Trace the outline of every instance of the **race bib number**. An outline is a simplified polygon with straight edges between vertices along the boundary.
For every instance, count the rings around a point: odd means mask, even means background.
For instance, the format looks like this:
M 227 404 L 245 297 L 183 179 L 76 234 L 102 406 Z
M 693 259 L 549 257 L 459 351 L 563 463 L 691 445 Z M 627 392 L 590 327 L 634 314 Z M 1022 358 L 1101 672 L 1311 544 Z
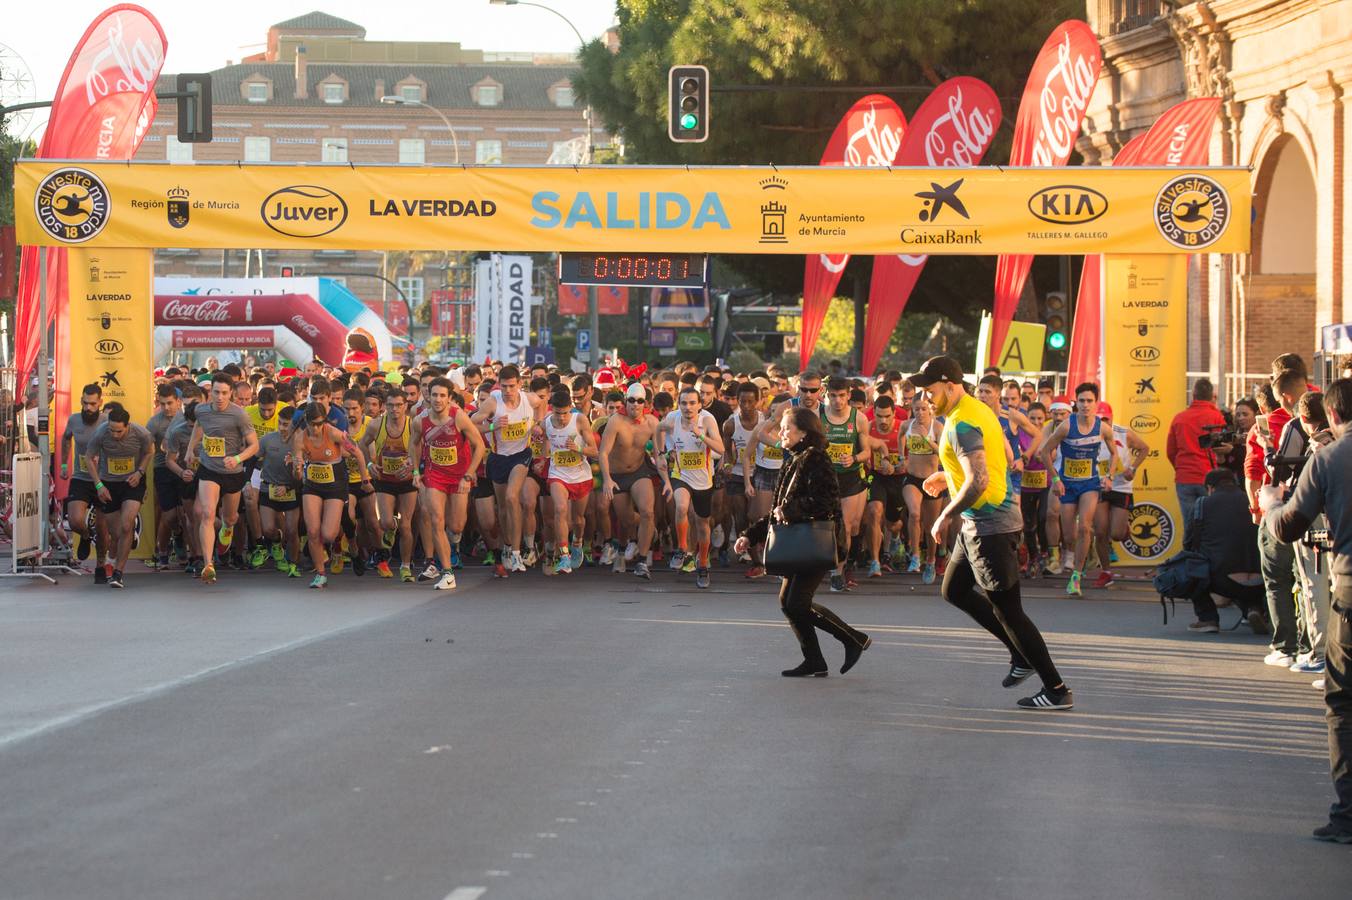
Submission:
M 268 488 L 268 496 L 270 500 L 277 502 L 292 502 L 296 500 L 296 494 L 295 489 L 287 486 L 270 484 Z
M 552 464 L 559 467 L 571 467 L 579 465 L 582 461 L 582 455 L 579 451 L 573 450 L 555 450 L 552 455 Z
M 783 460 L 783 449 L 779 447 L 764 446 L 763 454 L 762 458 L 766 460 Z
M 831 443 L 833 444 L 828 444 L 827 451 L 829 458 L 833 464 L 839 467 L 848 467 L 853 463 L 854 449 L 852 444 Z
M 1107 460 L 1100 460 L 1098 463 L 1098 473 L 1100 477 L 1108 477 L 1110 470 L 1110 462 Z
M 458 446 L 442 447 L 434 447 L 430 447 L 430 458 L 433 464 L 440 466 L 455 466 L 458 461 Z
M 1085 459 L 1066 459 L 1064 462 L 1064 475 L 1067 479 L 1084 480 L 1092 477 L 1094 469 L 1094 461 Z
M 381 469 L 384 474 L 393 476 L 398 474 L 405 468 L 407 456 L 381 456 Z
M 519 421 L 503 426 L 499 432 L 500 440 L 508 442 L 522 440 L 527 436 L 529 429 L 529 423 L 525 421 Z
M 533 459 L 541 459 L 549 455 L 546 449 L 544 440 L 540 439 L 532 439 L 530 443 Z
M 1035 471 L 1023 470 L 1021 483 L 1024 488 L 1035 490 L 1047 487 L 1048 482 L 1047 477 L 1047 471 L 1044 469 Z
M 134 457 L 110 457 L 107 462 L 109 475 L 118 475 L 123 476 L 131 474 L 134 468 Z
M 910 435 L 907 439 L 907 449 L 910 454 L 921 455 L 931 455 L 934 451 L 929 441 L 925 437 L 918 435 Z
M 311 463 L 307 470 L 307 477 L 310 482 L 317 484 L 332 484 L 334 481 L 334 474 L 333 465 L 329 463 Z
M 349 484 L 358 484 L 361 480 L 361 474 L 362 474 L 355 464 L 349 464 L 348 470 L 349 480 Z
M 74 471 L 77 473 L 86 473 L 87 471 L 85 464 L 85 459 L 83 455 L 76 455 L 74 459 Z
M 217 458 L 223 458 L 225 455 L 225 439 L 221 437 L 204 436 L 203 441 L 203 445 L 205 453 L 208 457 Z
M 702 451 L 679 451 L 677 458 L 678 468 L 684 471 L 695 471 L 703 469 L 706 463 L 706 454 Z

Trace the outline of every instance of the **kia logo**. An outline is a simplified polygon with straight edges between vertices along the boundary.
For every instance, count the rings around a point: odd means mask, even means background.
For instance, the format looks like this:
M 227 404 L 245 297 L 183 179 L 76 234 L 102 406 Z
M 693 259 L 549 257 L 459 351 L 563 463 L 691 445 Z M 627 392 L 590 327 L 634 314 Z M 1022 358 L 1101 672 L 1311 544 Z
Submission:
M 301 185 L 279 189 L 268 196 L 263 203 L 260 211 L 264 222 L 274 231 L 291 237 L 308 238 L 318 237 L 331 233 L 343 225 L 348 215 L 347 203 L 337 194 L 327 188 L 311 185 Z
M 1029 198 L 1028 207 L 1031 213 L 1039 219 L 1052 224 L 1069 225 L 1084 224 L 1100 218 L 1108 210 L 1108 200 L 1103 194 L 1090 188 L 1074 185 L 1058 185 L 1042 189 Z
M 1141 414 L 1132 418 L 1130 422 L 1130 426 L 1134 431 L 1142 433 L 1150 433 L 1158 430 L 1160 426 L 1160 421 L 1157 417 L 1147 414 Z
M 106 356 L 114 356 L 119 354 L 123 351 L 124 347 L 123 343 L 119 341 L 110 339 L 96 341 L 95 349 L 98 354 Z
M 1157 347 L 1147 345 L 1143 345 L 1132 348 L 1130 352 L 1130 356 L 1133 361 L 1140 362 L 1152 362 L 1159 359 L 1161 353 Z

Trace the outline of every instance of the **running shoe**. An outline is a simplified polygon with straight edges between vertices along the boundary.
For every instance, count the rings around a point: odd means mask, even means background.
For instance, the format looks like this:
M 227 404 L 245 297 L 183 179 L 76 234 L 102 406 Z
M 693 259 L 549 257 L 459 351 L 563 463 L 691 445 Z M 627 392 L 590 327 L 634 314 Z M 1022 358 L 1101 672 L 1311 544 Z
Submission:
M 720 548 L 717 556 L 718 564 L 723 567 L 728 567 L 730 563 L 729 547 L 725 545 Z
M 440 575 L 440 570 L 438 566 L 432 563 L 428 563 L 424 569 L 417 577 L 418 582 L 432 581 L 438 579 Z
M 383 532 L 382 537 L 382 545 L 384 549 L 388 550 L 393 548 L 397 538 L 397 529 L 390 529 Z
M 249 558 L 249 565 L 251 569 L 257 569 L 261 567 L 268 558 L 269 555 L 266 547 L 260 544 L 254 549 Z
M 97 585 L 107 584 L 108 570 L 104 564 L 97 564 L 93 570 L 94 582 Z
M 213 584 L 217 582 L 217 575 L 215 565 L 207 564 L 201 569 L 201 579 L 204 583 Z
M 285 572 L 289 578 L 297 578 L 301 577 L 301 573 L 298 567 L 293 564 L 287 564 Z
M 1320 658 L 1313 658 L 1295 662 L 1290 668 L 1290 671 L 1299 673 L 1314 674 L 1324 673 L 1326 668 L 1326 663 L 1324 659 Z M 115 577 L 119 574 L 115 572 Z
M 1050 556 L 1044 567 L 1044 574 L 1055 576 L 1061 574 L 1062 568 L 1059 548 L 1053 548 L 1050 552 Z
M 898 559 L 902 554 L 902 546 L 900 538 L 893 537 L 890 541 L 888 550 L 889 556 L 893 559 Z
M 1011 688 L 1020 684 L 1032 675 L 1035 670 L 1029 667 L 1023 667 L 1012 663 L 1009 671 L 1002 681 L 1002 687 L 1007 688 Z
M 278 563 L 284 562 L 286 558 L 284 549 L 279 542 L 272 546 L 270 555 L 273 560 Z
M 434 590 L 452 590 L 456 588 L 456 580 L 454 575 L 450 570 L 442 572 L 437 582 L 434 586 Z
M 123 578 L 123 573 L 119 570 L 115 569 L 112 573 L 111 577 L 108 578 L 107 583 L 110 588 L 122 589 L 124 587 Z M 1322 672 L 1322 661 L 1320 670 Z
M 711 536 L 711 542 L 713 547 L 721 547 L 725 544 L 726 534 L 723 525 L 719 524 L 714 527 Z
M 1072 570 L 1066 588 L 1067 595 L 1074 596 L 1083 596 L 1081 583 L 1082 575 L 1080 571 L 1076 570 Z
M 200 574 L 200 569 L 196 561 L 190 558 L 184 568 L 184 574 L 190 577 L 198 577 Z
M 583 567 L 584 554 L 581 547 L 573 547 L 570 554 L 571 567 L 574 571 Z M 621 572 L 623 572 L 623 557 L 617 554 L 617 562 L 621 567 Z
M 1119 559 L 1117 552 L 1115 547 L 1110 546 L 1109 560 L 1110 564 L 1114 564 L 1118 563 Z
M 1323 676 L 1319 678 L 1315 679 L 1311 682 L 1312 689 L 1313 688 L 1320 691 L 1324 691 L 1326 687 L 1326 680 Z
M 692 573 L 696 571 L 698 567 L 698 560 L 694 554 L 689 554 L 685 556 L 680 569 L 683 573 Z
M 275 568 L 280 572 L 288 572 L 293 566 L 287 559 L 283 552 L 279 558 L 274 554 L 275 562 Z
M 923 584 L 930 585 L 934 583 L 936 579 L 936 567 L 934 563 L 925 563 L 921 572 Z
M 909 557 L 906 569 L 907 574 L 919 573 L 921 570 L 921 560 L 918 554 L 914 554 Z
M 415 583 L 415 578 L 412 572 L 411 567 L 407 566 L 401 566 L 399 574 L 402 583 Z
M 878 560 L 874 560 L 869 563 L 866 572 L 866 577 L 873 578 L 882 578 L 882 573 L 881 564 Z
M 753 580 L 763 578 L 767 575 L 766 571 L 764 567 L 759 565 L 754 566 L 745 573 L 745 578 Z
M 672 552 L 669 564 L 669 569 L 675 571 L 679 571 L 683 564 L 684 553 L 678 549 Z
M 502 578 L 504 579 L 509 577 L 508 569 L 506 567 L 503 563 L 499 562 L 494 567 L 493 575 L 497 578 Z
M 342 553 L 335 552 L 331 556 L 330 563 L 330 567 L 332 574 L 337 575 L 343 571 L 344 565 L 344 557 Z
M 234 527 L 223 524 L 218 532 L 218 541 L 222 548 L 228 548 L 233 541 L 234 531 Z
M 939 577 L 942 577 L 946 571 L 948 563 L 948 555 L 938 556 L 936 560 L 936 572 Z
M 450 560 L 452 570 L 459 570 L 463 568 L 463 564 L 458 546 L 452 546 L 451 551 L 451 556 Z
M 367 567 L 367 561 L 363 554 L 357 552 L 352 555 L 351 563 L 354 575 L 363 576 Z
M 1327 824 L 1313 830 L 1312 835 L 1316 840 L 1347 845 L 1352 843 L 1352 831 L 1332 824 Z
M 1092 586 L 1099 589 L 1109 588 L 1115 584 L 1115 578 L 1111 571 L 1105 569 L 1100 571 Z
M 625 557 L 621 554 L 617 553 L 611 569 L 612 574 L 623 574 L 626 570 L 626 562 Z
M 708 589 L 710 585 L 710 579 L 709 570 L 706 566 L 696 569 L 696 579 L 695 584 L 698 589 Z
M 495 558 L 494 551 L 490 550 L 486 550 L 481 564 L 484 566 L 495 566 Z
M 91 550 L 91 544 L 89 539 L 86 535 L 81 535 L 77 544 L 77 557 L 81 562 L 89 558 Z
M 1044 687 L 1036 695 L 1018 700 L 1017 704 L 1019 708 L 1041 711 L 1049 711 L 1068 710 L 1073 708 L 1073 694 L 1067 687 L 1059 690 L 1051 690 Z
M 327 584 L 327 577 L 321 573 L 316 573 L 309 586 L 312 589 L 318 589 L 325 588 Z
M 600 559 L 600 565 L 605 566 L 614 564 L 617 555 L 616 550 L 612 543 L 606 541 Z
M 847 571 L 844 577 L 847 590 L 857 587 L 858 583 L 852 576 L 852 572 Z
M 1198 620 L 1187 625 L 1187 630 L 1191 633 L 1201 633 L 1212 634 L 1219 633 L 1219 623 L 1215 621 L 1202 620 Z
M 632 540 L 628 542 L 623 555 L 626 562 L 633 561 L 637 554 L 638 548 L 637 542 Z
M 644 562 L 640 561 L 636 566 L 634 572 L 635 576 L 644 580 L 651 581 L 651 574 L 648 565 Z
M 572 553 L 562 553 L 558 561 L 553 569 L 553 574 L 570 574 L 573 570 Z
M 830 592 L 834 593 L 845 592 L 848 590 L 843 576 L 833 573 L 830 577 Z
M 539 559 L 534 546 L 527 548 L 526 552 L 522 557 L 522 562 L 524 567 L 519 571 L 525 571 L 535 566 Z
M 162 571 L 166 571 L 170 569 L 171 565 L 170 560 L 170 554 L 166 553 L 159 554 L 158 565 L 158 569 Z
M 392 578 L 394 574 L 387 560 L 381 560 L 376 566 L 376 571 L 381 578 Z

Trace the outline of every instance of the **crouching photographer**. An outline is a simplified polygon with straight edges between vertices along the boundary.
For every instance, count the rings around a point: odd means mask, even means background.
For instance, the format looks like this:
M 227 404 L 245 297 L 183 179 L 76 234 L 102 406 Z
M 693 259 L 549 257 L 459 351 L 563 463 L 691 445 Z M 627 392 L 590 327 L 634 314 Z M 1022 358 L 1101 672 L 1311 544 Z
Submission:
M 1288 500 L 1280 502 L 1280 487 L 1263 488 L 1261 503 L 1267 507 L 1262 527 L 1285 544 L 1309 538 L 1308 533 L 1322 512 L 1328 519 L 1329 570 L 1332 578 L 1330 623 L 1325 638 L 1325 697 L 1329 735 L 1331 773 L 1336 797 L 1330 809 L 1328 824 L 1313 831 L 1317 839 L 1352 845 L 1352 477 L 1352 441 L 1345 438 L 1352 420 L 1352 378 L 1333 381 L 1325 394 L 1325 410 L 1334 441 L 1309 457 Z

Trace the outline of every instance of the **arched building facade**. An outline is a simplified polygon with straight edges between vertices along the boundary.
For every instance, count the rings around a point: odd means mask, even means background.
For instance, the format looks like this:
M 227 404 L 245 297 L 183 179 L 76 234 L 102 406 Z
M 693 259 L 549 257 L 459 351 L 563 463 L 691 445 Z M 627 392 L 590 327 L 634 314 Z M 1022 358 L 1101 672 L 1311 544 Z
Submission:
M 1222 112 L 1212 137 L 1210 164 L 1249 167 L 1254 191 L 1253 245 L 1249 256 L 1203 255 L 1193 258 L 1189 294 L 1188 371 L 1210 374 L 1229 401 L 1247 394 L 1278 353 L 1294 351 L 1310 360 L 1318 349 L 1322 326 L 1352 321 L 1352 268 L 1344 264 L 1349 247 L 1347 214 L 1352 188 L 1346 173 L 1352 127 L 1347 90 L 1352 87 L 1352 0 L 1086 0 L 1087 19 L 1101 38 L 1105 65 L 1078 146 L 1087 164 L 1107 164 L 1127 141 L 1149 128 L 1160 114 L 1185 98 L 1221 97 Z

